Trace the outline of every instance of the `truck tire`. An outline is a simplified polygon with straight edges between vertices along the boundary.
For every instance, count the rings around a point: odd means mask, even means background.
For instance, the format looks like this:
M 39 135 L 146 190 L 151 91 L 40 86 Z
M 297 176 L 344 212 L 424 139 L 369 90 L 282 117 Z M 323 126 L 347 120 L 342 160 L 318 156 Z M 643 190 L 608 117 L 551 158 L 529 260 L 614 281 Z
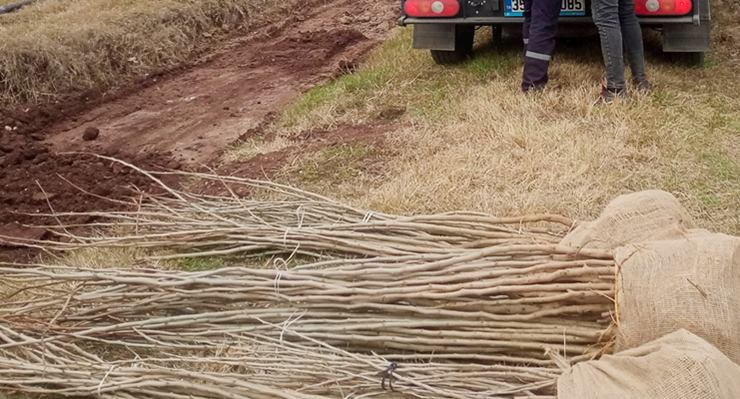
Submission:
M 673 58 L 676 62 L 681 64 L 687 66 L 695 68 L 700 68 L 704 66 L 705 62 L 705 52 L 680 52 L 678 53 L 673 53 Z
M 451 51 L 439 50 L 430 50 L 433 60 L 438 64 L 445 65 L 458 63 L 468 58 L 472 52 L 475 33 L 475 26 L 471 25 L 455 25 L 455 50 Z
M 503 26 L 501 25 L 493 25 L 491 26 L 492 36 L 492 43 L 494 47 L 498 47 L 502 44 L 503 40 Z

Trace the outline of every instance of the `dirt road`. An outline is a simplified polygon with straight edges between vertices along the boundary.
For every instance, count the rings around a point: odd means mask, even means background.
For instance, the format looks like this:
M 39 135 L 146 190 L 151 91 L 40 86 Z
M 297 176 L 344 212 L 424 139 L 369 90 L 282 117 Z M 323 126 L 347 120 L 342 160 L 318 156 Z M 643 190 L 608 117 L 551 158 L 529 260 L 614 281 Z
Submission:
M 206 59 L 192 67 L 151 79 L 147 85 L 87 109 L 76 104 L 59 104 L 51 114 L 45 110 L 24 110 L 4 119 L 0 140 L 0 235 L 39 239 L 47 234 L 44 229 L 23 228 L 26 224 L 53 223 L 52 219 L 29 216 L 50 211 L 69 212 L 122 206 L 101 197 L 125 198 L 127 192 L 124 188 L 132 184 L 140 187 L 147 184 L 126 169 L 90 156 L 64 153 L 69 152 L 87 152 L 111 155 L 151 168 L 195 167 L 213 162 L 228 145 L 278 111 L 308 88 L 341 72 L 342 68 L 355 63 L 383 38 L 394 24 L 397 5 L 395 1 L 357 2 L 349 0 L 314 1 L 305 3 L 285 21 L 260 29 L 247 37 L 235 38 L 220 44 Z M 90 137 L 97 136 L 92 140 L 83 140 L 86 129 Z
M 170 77 L 148 88 L 86 112 L 74 120 L 67 120 L 51 128 L 51 141 L 57 150 L 79 149 L 83 130 L 90 125 L 100 129 L 101 135 L 93 146 L 116 149 L 129 153 L 169 151 L 186 163 L 207 163 L 216 154 L 246 131 L 258 125 L 268 113 L 277 111 L 307 88 L 339 71 L 342 65 L 354 63 L 386 33 L 393 22 L 395 2 L 361 2 L 338 0 L 320 6 L 306 5 L 303 15 L 281 28 L 269 27 L 251 36 L 224 46 L 212 61 L 179 75 Z

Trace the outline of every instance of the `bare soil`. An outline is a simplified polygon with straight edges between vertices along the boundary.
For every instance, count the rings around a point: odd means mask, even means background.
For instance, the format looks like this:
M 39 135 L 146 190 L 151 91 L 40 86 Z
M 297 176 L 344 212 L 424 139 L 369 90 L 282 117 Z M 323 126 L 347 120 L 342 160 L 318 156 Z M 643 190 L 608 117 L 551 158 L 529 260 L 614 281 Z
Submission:
M 284 166 L 303 154 L 317 151 L 324 148 L 340 146 L 346 144 L 362 144 L 378 146 L 383 146 L 385 134 L 391 130 L 391 125 L 384 123 L 360 125 L 344 125 L 328 130 L 313 130 L 301 133 L 293 140 L 293 144 L 277 151 L 257 155 L 249 159 L 233 162 L 221 167 L 220 172 L 230 175 L 256 179 L 270 178 Z M 213 189 L 219 189 L 214 184 Z
M 55 153 L 48 144 L 41 142 L 38 134 L 21 134 L 5 130 L 0 137 L 0 222 L 0 236 L 36 240 L 52 238 L 48 229 L 29 226 L 52 226 L 56 224 L 55 218 L 40 215 L 55 212 L 82 212 L 90 210 L 104 210 L 125 209 L 134 189 L 151 190 L 156 188 L 148 178 L 120 164 L 102 159 L 92 154 L 66 153 Z M 134 155 L 112 151 L 98 151 L 103 154 L 117 157 L 151 170 L 173 169 L 179 166 L 167 152 L 157 152 Z M 16 249 L 6 251 L 0 250 L 0 260 L 26 261 L 35 251 Z M 64 219 L 70 223 L 82 223 L 91 221 L 83 216 Z M 4 240 L 0 237 L 0 247 Z
M 112 209 L 126 207 L 123 203 L 102 199 L 125 200 L 131 197 L 130 187 L 148 188 L 150 184 L 146 178 L 120 165 L 102 160 L 90 154 L 105 154 L 151 169 L 187 169 L 212 164 L 228 145 L 259 128 L 265 121 L 313 85 L 348 71 L 394 26 L 397 3 L 387 0 L 376 2 L 355 2 L 348 0 L 314 1 L 306 2 L 290 19 L 261 29 L 248 37 L 234 38 L 220 44 L 201 63 L 159 76 L 151 76 L 130 87 L 107 93 L 91 93 L 54 104 L 0 111 L 0 236 L 36 239 L 49 238 L 48 230 L 28 226 L 54 223 L 54 219 L 31 216 L 38 213 Z M 341 136 L 356 140 L 357 132 L 350 129 L 339 129 L 334 134 L 321 134 L 321 141 L 310 134 L 298 139 L 312 142 L 312 146 L 295 146 L 285 150 L 285 154 L 270 154 L 225 167 L 226 171 L 251 177 L 272 170 L 299 151 L 311 151 L 324 140 L 326 146 L 342 140 Z M 0 251 L 0 260 L 24 258 L 33 253 L 7 247 Z
M 185 164 L 206 164 L 246 131 L 258 125 L 268 114 L 279 110 L 306 89 L 342 71 L 344 65 L 354 63 L 369 50 L 389 27 L 393 20 L 393 7 L 386 2 L 362 4 L 340 0 L 312 7 L 305 17 L 275 31 L 270 26 L 250 37 L 225 44 L 211 60 L 183 73 L 161 79 L 153 85 L 87 111 L 75 118 L 63 120 L 49 128 L 51 144 L 60 152 L 81 146 L 80 139 L 85 129 L 93 126 L 101 131 L 96 144 L 132 153 L 159 151 L 169 151 Z M 347 24 L 342 24 L 343 18 L 350 18 Z

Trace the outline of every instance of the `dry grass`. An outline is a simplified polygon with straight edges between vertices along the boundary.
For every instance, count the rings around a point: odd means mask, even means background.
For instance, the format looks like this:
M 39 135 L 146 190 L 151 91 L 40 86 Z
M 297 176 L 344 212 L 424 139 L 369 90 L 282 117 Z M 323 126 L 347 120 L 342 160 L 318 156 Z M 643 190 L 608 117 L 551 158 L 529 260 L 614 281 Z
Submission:
M 169 69 L 190 60 L 216 38 L 235 30 L 247 30 L 269 19 L 296 1 L 278 2 L 265 0 L 42 0 L 16 13 L 0 16 L 0 90 L 0 104 L 5 105 L 53 100 L 64 95 L 80 93 L 92 89 L 102 89 L 125 83 L 129 79 Z
M 589 39 L 561 44 L 553 69 L 553 88 L 541 95 L 523 96 L 518 89 L 521 63 L 519 46 L 513 39 L 495 51 L 483 42 L 474 59 L 457 68 L 435 66 L 426 52 L 409 50 L 410 30 L 401 30 L 373 54 L 359 72 L 313 90 L 284 113 L 272 130 L 284 140 L 299 131 L 348 123 L 372 123 L 384 106 L 404 106 L 409 110 L 388 140 L 396 155 L 385 160 L 389 167 L 381 179 L 358 179 L 327 187 L 309 179 L 301 184 L 379 211 L 398 213 L 437 212 L 460 209 L 502 214 L 553 212 L 579 218 L 592 218 L 608 200 L 621 193 L 654 187 L 675 193 L 706 227 L 729 233 L 740 233 L 740 153 L 737 146 L 740 141 L 740 83 L 737 79 L 740 44 L 737 4 L 715 2 L 715 7 L 724 6 L 715 34 L 716 42 L 705 69 L 699 70 L 676 65 L 663 57 L 654 42 L 649 40 L 649 71 L 656 87 L 654 93 L 605 106 L 594 106 L 602 70 L 597 40 Z

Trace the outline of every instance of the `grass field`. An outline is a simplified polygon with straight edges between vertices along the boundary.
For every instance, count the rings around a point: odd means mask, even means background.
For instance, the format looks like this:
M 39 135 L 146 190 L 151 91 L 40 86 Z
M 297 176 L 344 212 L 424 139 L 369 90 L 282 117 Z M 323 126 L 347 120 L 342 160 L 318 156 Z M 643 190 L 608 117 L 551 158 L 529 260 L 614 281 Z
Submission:
M 485 32 L 479 35 L 479 45 L 474 58 L 457 67 L 436 67 L 426 52 L 410 50 L 410 29 L 399 29 L 357 72 L 312 90 L 283 113 L 271 129 L 276 139 L 251 145 L 250 153 L 273 151 L 291 143 L 290 138 L 302 131 L 352 124 L 378 124 L 384 109 L 403 107 L 406 111 L 387 138 L 387 152 L 381 148 L 347 151 L 335 149 L 333 154 L 312 153 L 286 167 L 280 179 L 382 211 L 398 213 L 425 213 L 462 209 L 501 214 L 513 214 L 550 211 L 579 218 L 592 218 L 612 197 L 628 191 L 657 188 L 673 192 L 705 227 L 736 234 L 740 233 L 740 94 L 740 31 L 738 4 L 728 1 L 715 3 L 717 26 L 714 32 L 715 44 L 703 70 L 675 64 L 661 54 L 655 35 L 648 35 L 649 74 L 656 87 L 651 95 L 637 95 L 610 105 L 594 105 L 603 71 L 596 37 L 561 43 L 552 68 L 552 87 L 543 94 L 523 96 L 519 90 L 521 48 L 516 40 L 509 40 L 492 49 Z M 331 165 L 339 150 L 348 173 L 336 174 L 321 165 Z M 368 163 L 386 165 L 381 171 L 362 169 Z M 316 168 L 327 172 L 317 179 Z
M 128 84 L 132 79 L 167 70 L 192 60 L 218 37 L 237 31 L 246 31 L 274 17 L 275 13 L 285 10 L 296 1 L 278 2 L 263 0 L 66 0 L 42 0 L 15 13 L 0 16 L 0 105 L 5 106 L 52 101 L 64 96 L 79 94 L 92 89 L 99 90 Z

